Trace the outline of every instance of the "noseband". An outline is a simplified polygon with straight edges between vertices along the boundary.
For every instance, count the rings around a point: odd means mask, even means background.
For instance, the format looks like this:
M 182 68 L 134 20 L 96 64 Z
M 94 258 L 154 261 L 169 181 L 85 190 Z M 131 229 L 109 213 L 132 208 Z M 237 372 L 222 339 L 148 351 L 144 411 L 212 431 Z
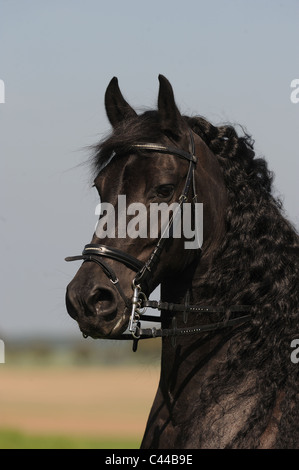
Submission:
M 251 318 L 250 314 L 239 316 L 239 312 L 249 312 L 250 306 L 246 305 L 238 305 L 227 308 L 219 306 L 189 306 L 188 295 L 184 304 L 177 304 L 159 301 L 149 301 L 143 292 L 141 286 L 147 283 L 159 261 L 162 251 L 167 239 L 166 234 L 171 233 L 175 220 L 179 213 L 183 203 L 187 201 L 190 188 L 192 184 L 192 197 L 193 203 L 197 203 L 197 197 L 195 185 L 195 168 L 197 160 L 193 135 L 190 129 L 190 142 L 189 147 L 190 153 L 177 148 L 164 146 L 154 143 L 142 143 L 131 146 L 132 150 L 151 152 L 156 152 L 173 155 L 190 162 L 183 191 L 179 198 L 178 205 L 148 259 L 145 263 L 130 255 L 118 249 L 99 244 L 87 244 L 84 248 L 82 255 L 64 258 L 68 261 L 82 260 L 86 262 L 94 262 L 100 266 L 103 271 L 118 291 L 127 308 L 132 308 L 129 323 L 129 334 L 123 334 L 108 339 L 134 339 L 133 351 L 136 351 L 139 339 L 159 337 L 169 337 L 173 338 L 177 336 L 193 335 L 202 332 L 215 330 L 245 322 Z M 141 328 L 140 320 L 155 322 L 161 322 L 161 317 L 143 314 L 148 307 L 174 313 L 183 312 L 186 323 L 188 313 L 225 313 L 230 312 L 229 319 L 215 323 L 177 329 L 175 316 L 172 317 L 172 329 Z M 102 258 L 109 258 L 120 262 L 130 269 L 137 272 L 132 282 L 133 294 L 132 299 L 126 297 L 113 270 Z

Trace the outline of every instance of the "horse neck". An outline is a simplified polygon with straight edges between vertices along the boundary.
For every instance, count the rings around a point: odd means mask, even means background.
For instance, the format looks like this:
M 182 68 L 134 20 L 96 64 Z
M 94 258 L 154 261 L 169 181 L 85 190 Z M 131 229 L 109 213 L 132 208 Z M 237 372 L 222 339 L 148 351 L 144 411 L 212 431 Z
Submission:
M 162 345 L 162 368 L 166 374 L 165 377 L 179 371 L 180 366 L 186 367 L 186 363 L 189 363 L 190 370 L 194 367 L 198 368 L 202 361 L 206 364 L 207 361 L 217 354 L 220 347 L 233 336 L 233 332 L 230 328 L 230 334 L 223 333 L 223 330 L 212 332 L 208 334 L 198 333 L 195 335 L 178 336 L 174 338 L 163 338 Z M 204 259 L 199 268 L 192 268 L 176 278 L 168 279 L 161 284 L 161 297 L 163 301 L 171 303 L 197 305 L 216 305 L 212 298 L 208 300 L 207 296 L 203 301 L 198 285 L 202 277 L 208 269 L 209 261 Z M 161 316 L 162 328 L 172 328 L 173 324 L 178 328 L 190 328 L 196 326 L 212 323 L 220 320 L 220 313 L 213 314 L 209 313 L 203 314 L 189 312 L 188 314 L 181 312 L 174 314 L 164 311 Z M 173 376 L 171 381 L 165 380 L 169 383 L 174 381 Z
M 264 378 L 265 370 L 261 371 L 250 358 L 253 351 L 248 355 L 248 348 L 251 336 L 247 336 L 247 324 L 221 330 L 176 338 L 175 342 L 168 338 L 163 338 L 162 345 L 161 374 L 159 388 L 153 410 L 160 410 L 168 416 L 163 438 L 176 440 L 176 428 L 190 437 L 191 446 L 199 443 L 201 447 L 249 446 L 271 447 L 275 442 L 278 435 L 278 426 L 281 416 L 280 405 L 285 393 L 283 388 L 277 388 Z M 203 257 L 197 267 L 172 279 L 165 280 L 161 286 L 161 300 L 184 304 L 188 290 L 190 294 L 190 304 L 213 305 L 223 305 L 223 297 L 216 291 L 205 290 L 204 279 L 209 280 L 211 275 L 210 267 L 214 260 Z M 205 317 L 189 313 L 187 324 L 185 324 L 182 312 L 176 316 L 177 328 L 187 327 L 218 321 L 209 315 Z M 262 401 L 267 411 L 260 416 L 261 427 L 257 426 L 243 443 L 241 436 L 252 425 L 257 408 Z M 227 285 L 225 303 L 232 305 L 238 302 L 238 275 L 231 286 Z M 171 320 L 169 312 L 162 312 L 162 328 L 171 328 Z M 238 360 L 238 367 L 230 368 L 228 361 L 232 359 L 232 353 Z M 266 338 L 255 347 L 263 348 Z M 246 363 L 240 362 L 246 356 Z M 176 445 L 184 445 L 183 441 Z M 214 423 L 212 430 L 210 422 Z M 269 365 L 270 358 L 265 364 Z
M 231 344 L 235 341 L 240 330 L 239 326 L 209 333 L 178 337 L 174 341 L 170 338 L 162 338 L 161 372 L 158 392 L 152 409 L 146 434 L 145 445 L 153 439 L 152 434 L 153 427 L 151 423 L 162 416 L 165 423 L 165 430 L 161 431 L 161 444 L 168 446 L 177 441 L 178 448 L 183 448 L 187 441 L 191 447 L 200 445 L 207 448 L 224 447 L 236 436 L 246 421 L 256 401 L 256 397 L 252 394 L 245 401 L 239 399 L 239 394 L 246 396 L 254 385 L 256 378 L 254 373 L 242 378 L 235 383 L 235 387 L 223 397 L 213 399 L 213 377 L 219 369 L 219 364 L 223 364 L 227 359 L 227 352 Z M 198 279 L 196 276 L 192 283 L 188 285 L 188 276 L 165 281 L 161 286 L 161 296 L 164 301 L 183 303 L 187 289 L 191 290 L 192 304 L 200 304 L 201 300 L 198 295 L 197 286 Z M 190 313 L 186 324 L 181 313 L 176 318 L 177 328 L 207 323 L 211 323 L 211 318 L 204 318 Z M 168 312 L 162 312 L 162 328 L 171 328 L 171 320 Z M 225 390 L 227 386 L 226 378 L 222 376 L 217 381 L 217 390 Z M 211 422 L 217 423 L 211 432 Z M 235 403 L 233 413 L 231 403 Z

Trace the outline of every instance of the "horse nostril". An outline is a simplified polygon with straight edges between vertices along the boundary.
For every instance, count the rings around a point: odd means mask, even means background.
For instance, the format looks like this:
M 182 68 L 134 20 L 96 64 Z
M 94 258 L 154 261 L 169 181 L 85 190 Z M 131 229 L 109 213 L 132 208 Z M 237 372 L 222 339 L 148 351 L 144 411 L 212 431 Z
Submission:
M 116 313 L 117 307 L 115 297 L 113 292 L 109 289 L 101 289 L 97 288 L 94 293 L 90 295 L 88 302 L 88 306 L 93 308 L 96 314 L 106 316 Z
M 66 295 L 66 307 L 69 314 L 74 320 L 78 321 L 84 317 L 94 317 L 101 316 L 105 317 L 105 320 L 109 320 L 113 319 L 117 312 L 117 302 L 113 290 L 108 287 L 101 288 L 95 287 L 84 290 L 79 288 L 74 284 L 70 284 L 67 288 Z

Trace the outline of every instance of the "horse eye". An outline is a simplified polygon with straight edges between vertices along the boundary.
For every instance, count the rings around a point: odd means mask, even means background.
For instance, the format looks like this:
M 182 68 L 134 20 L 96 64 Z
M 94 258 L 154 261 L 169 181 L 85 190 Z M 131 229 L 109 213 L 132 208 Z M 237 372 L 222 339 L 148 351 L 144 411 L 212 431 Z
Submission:
M 170 184 L 166 185 L 161 185 L 157 187 L 156 192 L 159 197 L 165 198 L 169 197 L 173 194 L 174 188 L 174 186 Z

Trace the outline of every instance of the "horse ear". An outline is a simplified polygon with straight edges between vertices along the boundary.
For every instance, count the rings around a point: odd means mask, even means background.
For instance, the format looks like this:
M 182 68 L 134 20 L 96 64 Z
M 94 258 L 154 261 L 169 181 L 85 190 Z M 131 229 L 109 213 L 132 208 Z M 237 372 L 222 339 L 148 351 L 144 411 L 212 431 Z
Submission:
M 113 127 L 114 127 L 122 121 L 127 118 L 137 116 L 137 113 L 133 109 L 126 101 L 123 97 L 118 85 L 118 79 L 115 77 L 113 77 L 108 86 L 106 90 L 105 97 L 105 106 L 107 115 L 110 122 Z
M 159 75 L 159 79 L 160 85 L 158 99 L 158 108 L 160 116 L 161 125 L 164 130 L 170 132 L 176 136 L 180 136 L 182 129 L 183 120 L 181 115 L 177 107 L 175 102 L 174 95 L 172 87 L 170 83 L 163 75 Z

